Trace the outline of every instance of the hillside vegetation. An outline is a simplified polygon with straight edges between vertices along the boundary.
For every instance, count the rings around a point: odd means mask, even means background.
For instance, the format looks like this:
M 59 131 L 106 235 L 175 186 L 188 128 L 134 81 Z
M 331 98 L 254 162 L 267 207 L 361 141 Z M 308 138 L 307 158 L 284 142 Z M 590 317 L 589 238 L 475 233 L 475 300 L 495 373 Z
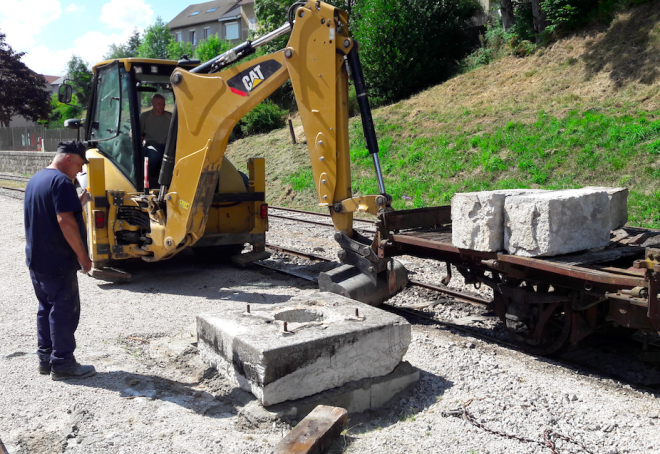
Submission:
M 394 198 L 393 206 L 398 209 L 447 204 L 455 192 L 525 187 L 552 189 L 573 188 L 589 185 L 626 186 L 631 190 L 629 201 L 630 224 L 660 227 L 660 2 L 653 2 L 621 13 L 610 26 L 593 27 L 560 40 L 526 58 L 511 56 L 461 75 L 401 102 L 374 110 L 373 114 L 381 151 L 380 155 L 387 190 Z M 310 209 L 317 205 L 306 144 L 292 145 L 287 128 L 265 135 L 252 136 L 232 143 L 227 150 L 229 158 L 240 167 L 250 156 L 263 156 L 267 159 L 268 199 L 269 203 Z M 351 153 L 354 192 L 362 194 L 379 192 L 358 117 L 350 120 Z

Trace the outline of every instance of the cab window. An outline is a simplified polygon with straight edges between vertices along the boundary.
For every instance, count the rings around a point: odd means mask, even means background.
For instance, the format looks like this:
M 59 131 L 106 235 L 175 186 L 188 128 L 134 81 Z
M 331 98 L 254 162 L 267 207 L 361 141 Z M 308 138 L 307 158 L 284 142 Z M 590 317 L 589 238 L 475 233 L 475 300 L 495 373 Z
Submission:
M 98 83 L 95 95 L 94 111 L 90 131 L 90 141 L 98 141 L 98 148 L 135 186 L 135 176 L 134 155 L 131 126 L 131 110 L 132 98 L 130 90 L 130 75 L 125 71 L 124 67 L 117 62 L 98 69 Z

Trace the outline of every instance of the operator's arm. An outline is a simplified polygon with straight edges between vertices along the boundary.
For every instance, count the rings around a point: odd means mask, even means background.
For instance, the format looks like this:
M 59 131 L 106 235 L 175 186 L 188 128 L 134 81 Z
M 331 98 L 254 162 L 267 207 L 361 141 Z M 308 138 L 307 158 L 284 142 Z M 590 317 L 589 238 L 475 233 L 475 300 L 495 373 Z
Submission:
M 144 140 L 146 136 L 145 130 L 146 128 L 146 121 L 149 111 L 147 111 L 141 113 L 139 118 L 141 135 L 141 139 Z
M 66 240 L 75 253 L 82 268 L 82 273 L 86 273 L 92 268 L 92 263 L 88 255 L 79 232 L 77 222 L 74 216 L 73 212 L 65 212 L 57 214 L 58 223 Z

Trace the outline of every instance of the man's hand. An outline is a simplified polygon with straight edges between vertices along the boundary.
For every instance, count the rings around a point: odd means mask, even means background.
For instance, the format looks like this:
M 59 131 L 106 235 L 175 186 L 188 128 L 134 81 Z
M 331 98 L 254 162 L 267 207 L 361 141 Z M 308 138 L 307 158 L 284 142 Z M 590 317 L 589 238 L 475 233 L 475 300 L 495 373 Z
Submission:
M 87 253 L 86 247 L 83 243 L 73 212 L 57 213 L 57 220 L 65 238 L 77 257 L 78 261 L 82 268 L 83 273 L 87 273 L 92 267 L 92 263 Z
M 91 195 L 87 189 L 85 189 L 79 196 L 79 198 L 80 202 L 83 207 L 92 200 L 92 196 Z
M 91 260 L 86 254 L 81 257 L 79 255 L 78 260 L 78 261 L 82 269 L 81 268 L 82 273 L 87 274 L 91 269 L 93 265 Z

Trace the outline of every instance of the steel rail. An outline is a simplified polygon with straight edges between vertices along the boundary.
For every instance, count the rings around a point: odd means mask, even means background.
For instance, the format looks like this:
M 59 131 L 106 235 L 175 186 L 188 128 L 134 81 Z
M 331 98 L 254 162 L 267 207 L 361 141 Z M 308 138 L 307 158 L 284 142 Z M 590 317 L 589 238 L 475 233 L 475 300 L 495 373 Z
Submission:
M 270 212 L 267 216 L 281 219 L 298 222 L 305 223 L 322 226 L 330 228 L 334 228 L 334 225 L 323 222 L 314 221 L 291 217 L 272 214 Z M 376 233 L 376 231 L 372 229 L 366 228 L 361 228 L 356 226 L 354 229 L 368 233 Z
M 410 278 L 409 282 L 414 285 L 426 288 L 440 292 L 465 301 L 471 303 L 476 303 L 480 305 L 487 305 L 491 304 L 491 301 L 483 298 L 471 295 L 457 291 L 447 289 L 430 284 L 411 279 Z
M 266 242 L 266 247 L 277 251 L 283 253 L 296 256 L 302 258 L 314 260 L 319 261 L 330 262 L 334 261 L 322 256 L 293 249 L 283 247 L 267 243 Z
M 25 189 L 17 188 L 13 188 L 2 186 L 0 186 L 0 189 L 10 190 L 12 191 L 25 192 Z
M 430 284 L 411 279 L 409 281 L 411 285 L 430 289 L 464 301 L 470 303 L 475 303 L 479 305 L 487 305 L 491 303 L 489 300 L 479 297 L 453 290 L 447 289 Z M 293 255 L 298 257 L 312 260 L 330 262 L 334 261 L 319 255 L 298 250 L 279 246 L 268 243 L 267 242 L 266 247 L 286 254 Z M 287 273 L 283 269 L 282 272 Z
M 269 205 L 269 209 L 273 209 L 292 212 L 310 215 L 314 215 L 319 216 L 331 218 L 330 214 L 316 212 L 296 209 L 287 208 L 274 206 Z M 371 224 L 375 226 L 376 222 L 371 220 L 357 219 L 357 218 L 353 220 L 356 222 L 361 222 Z
M 28 182 L 30 178 L 28 177 L 21 176 L 17 175 L 0 173 L 0 180 L 13 181 L 15 181 Z

